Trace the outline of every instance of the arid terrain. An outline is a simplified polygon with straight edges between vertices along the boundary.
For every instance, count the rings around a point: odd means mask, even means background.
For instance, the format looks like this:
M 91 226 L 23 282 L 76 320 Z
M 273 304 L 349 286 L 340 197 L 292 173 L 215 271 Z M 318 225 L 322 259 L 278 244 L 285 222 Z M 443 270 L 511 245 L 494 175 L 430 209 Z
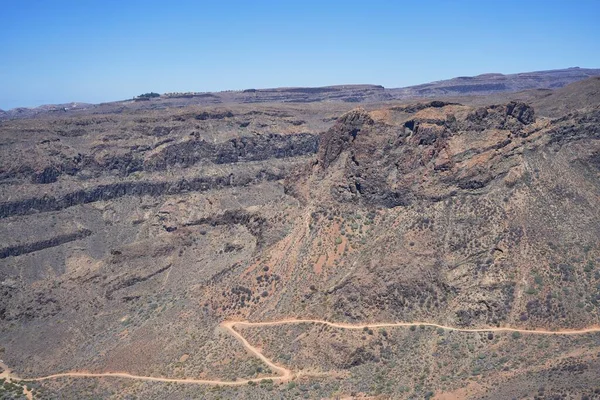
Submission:
M 404 399 L 585 399 L 600 398 L 600 76 L 600 70 L 572 69 L 513 75 L 491 74 L 399 89 L 371 85 L 255 90 L 209 94 L 175 94 L 97 105 L 64 105 L 2 112 L 0 122 L 0 398 L 69 399 L 231 399 L 345 398 Z

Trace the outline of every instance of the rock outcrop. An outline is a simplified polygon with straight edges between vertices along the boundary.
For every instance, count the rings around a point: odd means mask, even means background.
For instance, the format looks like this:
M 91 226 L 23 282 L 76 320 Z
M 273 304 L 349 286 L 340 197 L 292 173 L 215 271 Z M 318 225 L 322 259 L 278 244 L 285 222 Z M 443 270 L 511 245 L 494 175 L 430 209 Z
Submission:
M 107 115 L 91 110 L 29 119 L 7 120 L 0 123 L 0 330 L 1 358 L 23 377 L 43 376 L 63 371 L 122 371 L 145 376 L 203 376 L 208 380 L 261 379 L 267 368 L 218 327 L 223 320 L 278 321 L 282 324 L 239 326 L 234 329 L 268 357 L 294 371 L 320 370 L 319 385 L 303 379 L 280 389 L 267 382 L 208 390 L 204 386 L 176 394 L 183 398 L 288 395 L 305 393 L 318 397 L 366 392 L 396 398 L 408 396 L 404 386 L 414 388 L 410 396 L 430 398 L 439 388 L 464 388 L 475 375 L 483 388 L 493 387 L 508 376 L 528 376 L 548 369 L 548 363 L 579 363 L 590 371 L 579 388 L 597 384 L 599 376 L 587 357 L 599 348 L 594 334 L 573 335 L 571 330 L 596 326 L 600 315 L 600 208 L 600 107 L 592 101 L 553 118 L 538 114 L 520 92 L 518 101 L 479 98 L 404 104 L 385 102 L 356 108 L 343 102 L 367 92 L 376 97 L 387 92 L 381 87 L 245 91 L 234 95 L 249 101 L 292 95 L 295 100 L 339 97 L 344 101 L 318 104 L 263 104 L 178 108 L 187 98 L 151 99 Z M 54 384 L 33 382 L 40 387 L 76 388 L 77 396 L 57 392 L 54 397 L 106 397 L 111 389 L 126 397 L 164 398 L 164 385 L 127 385 L 99 380 L 96 393 L 89 393 L 86 381 L 73 379 Z M 367 324 L 385 321 L 429 321 L 436 325 L 384 326 Z M 354 324 L 358 329 L 343 329 L 323 323 L 286 322 L 293 318 Z M 535 335 L 531 329 L 568 330 L 570 335 Z M 522 330 L 523 336 L 491 328 L 508 326 Z M 540 379 L 532 395 L 553 379 Z M 169 103 L 169 109 L 144 109 Z

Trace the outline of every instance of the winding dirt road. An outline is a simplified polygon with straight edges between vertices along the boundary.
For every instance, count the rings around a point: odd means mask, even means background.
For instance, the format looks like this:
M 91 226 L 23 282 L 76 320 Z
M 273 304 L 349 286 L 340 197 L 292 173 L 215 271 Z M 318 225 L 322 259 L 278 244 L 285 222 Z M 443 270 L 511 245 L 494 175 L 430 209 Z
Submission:
M 234 325 L 251 327 L 268 326 L 309 323 L 321 324 L 343 329 L 356 330 L 364 329 L 365 327 L 370 328 L 425 326 L 440 328 L 451 331 L 466 332 L 517 332 L 530 334 L 549 335 L 574 335 L 600 332 L 600 327 L 596 326 L 579 330 L 553 330 L 525 329 L 502 327 L 474 328 L 460 328 L 425 322 L 418 322 L 370 323 L 358 324 L 338 323 L 315 319 L 285 319 L 281 320 L 262 322 L 232 321 L 222 323 L 222 326 L 227 327 L 231 330 Z
M 131 374 L 124 372 L 112 372 L 96 373 L 81 371 L 67 372 L 32 378 L 22 378 L 12 373 L 7 366 L 0 362 L 0 366 L 5 370 L 0 377 L 13 381 L 42 381 L 65 377 L 77 378 L 82 377 L 112 377 L 147 381 L 184 384 L 198 384 L 231 386 L 244 385 L 253 382 L 259 382 L 265 379 L 284 382 L 301 375 L 311 375 L 303 373 L 295 373 L 289 369 L 276 364 L 268 358 L 258 349 L 250 344 L 235 328 L 236 326 L 247 327 L 259 327 L 295 324 L 320 324 L 342 329 L 359 330 L 366 328 L 407 327 L 427 326 L 451 331 L 466 332 L 518 332 L 524 334 L 549 335 L 576 335 L 600 332 L 600 327 L 592 327 L 579 330 L 551 330 L 531 329 L 533 330 L 504 327 L 474 328 L 460 328 L 425 322 L 416 322 L 374 323 L 358 324 L 338 323 L 315 319 L 284 319 L 280 320 L 264 322 L 230 321 L 221 322 L 221 326 L 240 342 L 247 350 L 265 363 L 277 375 L 265 377 L 231 381 L 184 378 L 186 379 L 145 376 Z

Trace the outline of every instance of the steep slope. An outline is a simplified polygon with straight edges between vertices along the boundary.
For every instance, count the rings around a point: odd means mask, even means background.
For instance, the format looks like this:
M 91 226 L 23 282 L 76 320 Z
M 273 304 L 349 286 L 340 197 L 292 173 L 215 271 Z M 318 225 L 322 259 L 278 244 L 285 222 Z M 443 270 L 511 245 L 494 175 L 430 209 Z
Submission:
M 595 206 L 600 191 L 597 165 L 599 108 L 579 116 L 558 121 L 535 121 L 533 109 L 523 104 L 511 103 L 474 110 L 456 105 L 426 108 L 400 120 L 398 125 L 374 121 L 372 112 L 354 111 L 342 117 L 336 126 L 322 136 L 318 160 L 304 181 L 295 178 L 292 192 L 314 210 L 312 240 L 318 242 L 341 230 L 342 249 L 338 265 L 331 265 L 307 303 L 332 316 L 361 320 L 440 320 L 457 325 L 489 325 L 582 326 L 598 323 L 595 269 L 599 215 Z M 311 242 L 304 251 L 314 261 L 320 250 Z M 325 311 L 322 306 L 325 295 L 337 298 L 334 305 Z
M 598 333 L 590 332 L 577 337 L 528 334 L 527 329 L 547 331 L 580 329 L 600 325 L 600 210 L 600 105 L 596 102 L 574 103 L 564 115 L 553 119 L 540 116 L 531 105 L 516 101 L 479 107 L 440 101 L 376 105 L 368 109 L 333 106 L 260 105 L 114 114 L 11 121 L 2 123 L 2 176 L 0 213 L 0 342 L 4 362 L 23 378 L 73 371 L 124 372 L 132 375 L 226 381 L 274 376 L 271 365 L 245 349 L 220 323 L 233 320 L 274 321 L 300 318 L 317 321 L 293 324 L 242 324 L 237 328 L 251 346 L 284 370 L 299 374 L 293 384 L 267 382 L 226 389 L 172 387 L 159 382 L 141 384 L 102 379 L 93 388 L 75 379 L 38 382 L 35 390 L 64 397 L 285 398 L 302 392 L 313 398 L 381 394 L 392 398 L 427 397 L 442 391 L 497 398 L 526 373 L 536 380 L 513 395 L 533 395 L 545 384 L 549 394 L 559 393 L 548 377 L 553 374 L 563 383 L 571 369 L 586 371 L 561 387 L 568 393 L 593 394 L 597 381 Z M 318 321 L 374 325 L 351 330 Z M 436 323 L 432 326 L 394 325 L 396 321 Z M 509 326 L 524 332 L 496 331 L 491 328 Z M 447 330 L 443 327 L 482 329 L 478 331 Z
M 552 91 L 547 91 L 540 96 L 541 98 L 534 100 L 532 103 L 537 110 L 544 115 L 549 116 L 558 117 L 576 110 L 592 107 L 600 102 L 600 77 L 594 77 L 589 79 L 573 83 L 563 88 Z

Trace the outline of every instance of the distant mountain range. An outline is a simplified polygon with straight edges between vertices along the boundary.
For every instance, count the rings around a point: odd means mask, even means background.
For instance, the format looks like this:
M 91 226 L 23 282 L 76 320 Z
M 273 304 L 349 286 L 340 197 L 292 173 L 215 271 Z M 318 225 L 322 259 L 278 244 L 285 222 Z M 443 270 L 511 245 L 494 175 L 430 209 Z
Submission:
M 41 114 L 54 113 L 80 113 L 84 111 L 101 114 L 121 111 L 125 109 L 158 109 L 170 107 L 183 107 L 194 104 L 229 104 L 252 103 L 285 103 L 289 102 L 306 103 L 333 101 L 363 103 L 422 98 L 479 95 L 487 95 L 495 93 L 514 92 L 530 89 L 552 89 L 562 87 L 574 82 L 600 75 L 600 69 L 591 69 L 574 67 L 572 68 L 511 74 L 488 73 L 472 77 L 460 77 L 401 88 L 385 88 L 379 85 L 344 85 L 309 88 L 297 87 L 262 89 L 253 89 L 207 93 L 192 92 L 188 93 L 172 93 L 151 98 L 132 99 L 99 104 L 73 103 L 54 105 L 46 105 L 35 108 L 16 108 L 6 111 L 0 110 L 0 119 L 27 118 Z
M 574 82 L 600 75 L 600 69 L 587 69 L 575 67 L 573 68 L 531 72 L 504 75 L 497 73 L 484 74 L 472 77 L 461 77 L 398 89 L 389 89 L 394 97 L 429 97 L 434 96 L 488 94 L 498 92 L 512 92 L 530 89 L 553 89 L 562 87 Z

